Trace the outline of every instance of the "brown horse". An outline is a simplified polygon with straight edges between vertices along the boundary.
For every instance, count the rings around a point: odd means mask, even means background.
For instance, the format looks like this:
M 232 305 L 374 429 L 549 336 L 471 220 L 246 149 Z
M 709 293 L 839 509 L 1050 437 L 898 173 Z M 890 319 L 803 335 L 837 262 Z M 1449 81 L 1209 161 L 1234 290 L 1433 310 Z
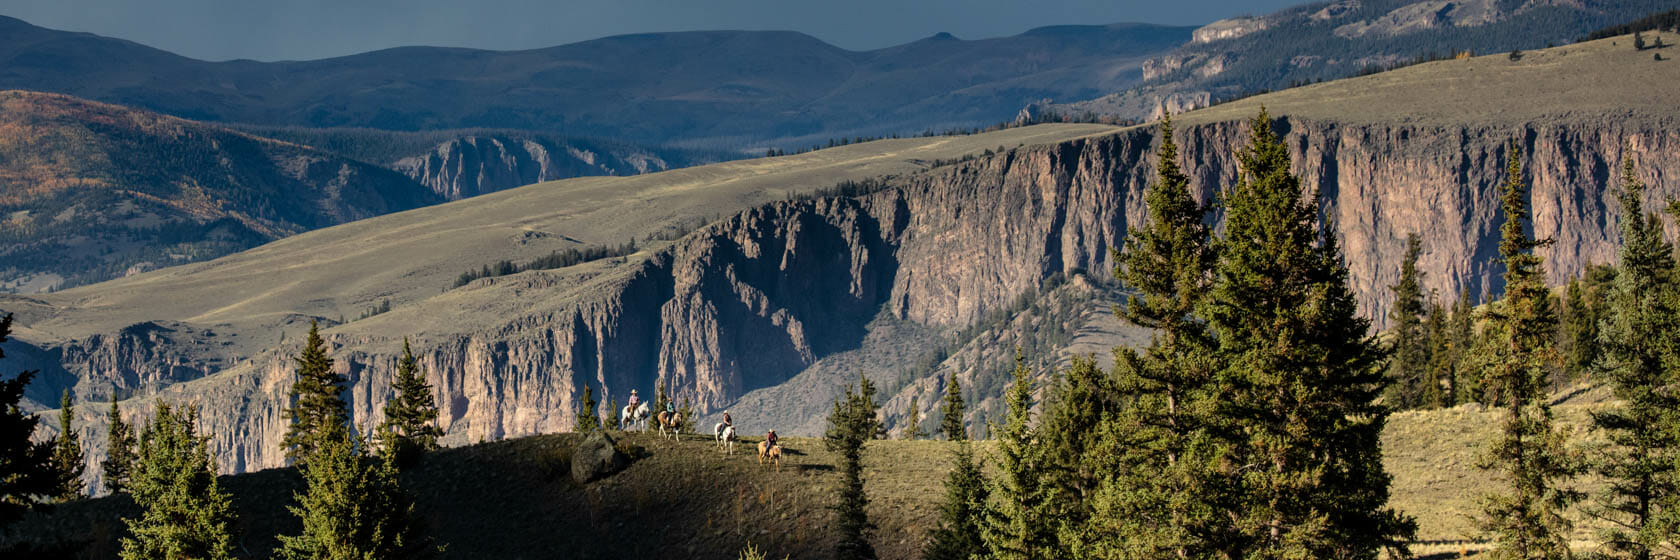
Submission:
M 772 445 L 767 441 L 761 441 L 758 445 L 758 456 L 759 464 L 763 465 L 768 462 L 773 463 L 779 472 L 781 461 L 782 449 L 780 445 Z
M 680 426 L 680 416 L 676 413 L 668 411 L 660 411 L 655 418 L 662 437 L 667 436 L 674 440 L 678 438 Z

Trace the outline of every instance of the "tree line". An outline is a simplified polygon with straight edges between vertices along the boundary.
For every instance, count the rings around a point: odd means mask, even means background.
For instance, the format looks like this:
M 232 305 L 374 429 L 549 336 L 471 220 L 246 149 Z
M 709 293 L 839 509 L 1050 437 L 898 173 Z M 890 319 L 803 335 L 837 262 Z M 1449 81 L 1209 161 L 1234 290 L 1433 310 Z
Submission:
M 314 323 L 304 347 L 294 361 L 296 378 L 290 390 L 289 425 L 282 443 L 287 458 L 302 474 L 304 486 L 287 509 L 303 522 L 300 534 L 282 536 L 275 557 L 288 559 L 427 558 L 440 550 L 413 514 L 413 501 L 398 483 L 398 473 L 438 447 L 437 409 L 431 386 L 424 380 L 407 340 L 391 381 L 394 396 L 383 406 L 384 418 L 371 437 L 355 434 L 349 422 L 348 404 L 342 397 L 348 379 L 338 374 Z M 112 399 L 107 426 L 109 446 L 101 466 L 106 488 L 114 494 L 128 494 L 142 511 L 125 520 L 120 555 L 124 560 L 167 558 L 222 559 L 234 557 L 232 528 L 238 526 L 230 495 L 219 487 L 206 435 L 199 433 L 199 409 L 156 401 L 151 418 L 132 425 Z M 18 519 L 27 510 L 84 497 L 82 452 L 72 424 L 75 409 L 67 390 L 61 402 L 59 436 L 35 443 L 31 438 L 39 418 L 19 409 L 23 391 L 36 372 L 26 371 L 0 385 L 0 446 L 7 460 L 0 462 L 0 527 Z M 0 343 L 9 337 L 12 319 L 10 315 L 0 320 Z

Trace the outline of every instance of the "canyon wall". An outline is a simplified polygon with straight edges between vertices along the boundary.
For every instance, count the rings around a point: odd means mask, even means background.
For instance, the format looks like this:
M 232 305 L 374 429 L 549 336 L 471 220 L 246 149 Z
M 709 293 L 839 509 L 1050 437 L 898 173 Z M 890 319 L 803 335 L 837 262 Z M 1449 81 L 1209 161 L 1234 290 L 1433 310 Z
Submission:
M 1102 281 L 1112 269 L 1110 250 L 1144 211 L 1142 192 L 1153 176 L 1154 131 L 1140 129 L 1049 146 L 1014 149 L 893 180 L 892 187 L 859 196 L 778 202 L 722 219 L 666 246 L 630 257 L 580 288 L 564 271 L 536 271 L 476 281 L 460 290 L 490 290 L 531 303 L 528 310 L 475 332 L 445 336 L 403 332 L 403 313 L 448 313 L 431 300 L 325 332 L 352 386 L 347 393 L 358 428 L 376 424 L 403 335 L 412 335 L 420 363 L 438 392 L 442 423 L 452 444 L 570 429 L 584 385 L 594 387 L 598 402 L 623 401 L 632 387 L 648 397 L 662 383 L 706 413 L 728 406 L 748 392 L 783 383 L 821 359 L 865 344 L 866 324 L 882 315 L 947 332 L 965 327 L 1054 276 L 1086 273 Z M 1604 122 L 1549 124 L 1516 128 L 1361 126 L 1284 119 L 1277 121 L 1306 185 L 1320 190 L 1326 215 L 1342 238 L 1353 286 L 1364 312 L 1382 322 L 1407 233 L 1423 235 L 1424 286 L 1443 300 L 1500 289 L 1495 258 L 1500 215 L 1496 195 L 1511 140 L 1522 153 L 1533 192 L 1534 231 L 1558 242 L 1541 250 L 1551 282 L 1561 283 L 1590 263 L 1610 262 L 1614 255 L 1617 222 L 1613 185 L 1621 157 L 1633 157 L 1653 205 L 1680 189 L 1680 131 L 1671 125 Z M 239 471 L 281 465 L 286 396 L 297 341 L 250 359 L 229 356 L 219 362 L 182 360 L 169 346 L 210 337 L 178 329 L 169 336 L 133 333 L 123 343 L 95 340 L 64 342 L 42 349 L 61 358 L 82 392 L 96 384 L 129 379 L 178 380 L 158 396 L 202 405 L 222 470 Z M 1245 123 L 1218 123 L 1181 128 L 1181 153 L 1199 198 L 1209 200 L 1237 176 L 1235 150 L 1247 141 Z M 84 442 L 103 445 L 102 407 L 83 407 Z M 150 397 L 128 403 L 129 411 L 149 407 Z
M 606 175 L 628 175 L 666 170 L 674 166 L 657 155 L 632 148 L 605 149 L 541 139 L 495 136 L 469 136 L 442 143 L 428 153 L 400 159 L 390 166 L 448 199 L 454 200 L 535 183 L 574 177 Z

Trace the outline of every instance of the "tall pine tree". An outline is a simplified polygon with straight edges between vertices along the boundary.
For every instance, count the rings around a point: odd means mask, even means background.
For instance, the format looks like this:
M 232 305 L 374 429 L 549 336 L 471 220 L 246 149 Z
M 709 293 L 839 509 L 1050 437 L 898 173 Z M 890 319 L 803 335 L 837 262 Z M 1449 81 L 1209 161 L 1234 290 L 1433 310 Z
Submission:
M 1433 383 L 1429 370 L 1433 341 L 1425 337 L 1424 320 L 1425 305 L 1421 281 L 1422 273 L 1416 266 L 1421 250 L 1421 238 L 1415 233 L 1407 235 L 1407 247 L 1400 267 L 1401 273 L 1399 281 L 1391 287 L 1395 299 L 1389 316 L 1391 324 L 1392 348 L 1387 374 L 1393 383 L 1387 392 L 1387 400 L 1392 407 L 1402 409 L 1419 408 L 1433 404 Z
M 867 517 L 868 496 L 865 492 L 861 458 L 863 447 L 881 428 L 874 399 L 876 389 L 866 376 L 860 375 L 859 385 L 855 391 L 849 386 L 845 394 L 835 402 L 834 409 L 828 419 L 829 427 L 825 434 L 825 446 L 830 452 L 839 453 L 842 479 L 836 511 L 835 528 L 838 534 L 836 545 L 836 557 L 840 560 L 873 560 L 877 556 L 868 538 L 875 526 Z
M 1595 516 L 1613 524 L 1602 537 L 1617 557 L 1647 560 L 1665 549 L 1670 557 L 1676 552 L 1675 500 L 1680 499 L 1680 481 L 1676 469 L 1680 464 L 1680 398 L 1671 389 L 1680 377 L 1680 293 L 1676 289 L 1674 246 L 1665 240 L 1658 215 L 1645 213 L 1642 202 L 1645 187 L 1636 177 L 1630 160 L 1624 160 L 1622 186 L 1618 196 L 1622 207 L 1620 269 L 1608 291 L 1606 315 L 1597 341 L 1603 350 L 1600 375 L 1610 383 L 1616 399 L 1607 409 L 1592 414 L 1592 428 L 1604 434 L 1609 443 L 1592 466 L 1606 483 L 1598 498 Z
M 291 421 L 282 443 L 288 459 L 304 461 L 313 455 L 324 439 L 332 436 L 342 430 L 348 432 L 348 408 L 341 395 L 347 381 L 344 376 L 333 371 L 335 362 L 328 356 L 325 343 L 318 333 L 318 324 L 312 321 L 303 352 L 295 358 L 297 376 L 290 390 L 293 405 L 287 410 Z
M 443 434 L 437 424 L 438 412 L 431 386 L 420 373 L 416 360 L 411 351 L 409 342 L 405 336 L 403 351 L 392 381 L 394 395 L 383 407 L 384 419 L 379 430 L 383 445 L 387 453 L 391 454 L 399 466 L 410 465 L 423 454 L 439 447 L 438 440 Z
M 1324 210 L 1306 194 L 1290 169 L 1289 153 L 1274 132 L 1264 109 L 1252 122 L 1250 146 L 1239 155 L 1241 170 L 1237 185 L 1225 193 L 1226 233 L 1208 303 L 1210 323 L 1218 337 L 1223 411 L 1237 433 L 1230 464 L 1246 466 L 1235 481 L 1242 499 L 1233 510 L 1233 523 L 1246 558 L 1376 558 L 1382 548 L 1404 551 L 1416 524 L 1387 506 L 1391 477 L 1383 470 L 1380 436 L 1388 411 L 1374 402 L 1386 384 L 1382 370 L 1383 350 L 1368 333 L 1369 321 L 1360 317 L 1333 229 L 1318 219 Z
M 130 492 L 135 501 L 143 510 L 139 517 L 126 519 L 129 537 L 122 539 L 121 558 L 127 560 L 181 559 L 218 560 L 232 558 L 232 540 L 228 529 L 235 519 L 229 496 L 219 488 L 205 438 L 196 433 L 197 410 L 182 411 L 160 401 L 156 405 L 156 415 L 141 433 L 139 447 L 141 460 L 137 467 Z
M 80 443 L 80 439 L 73 426 L 74 413 L 74 404 L 69 389 L 62 391 L 59 419 L 60 434 L 54 438 L 54 447 L 53 458 L 60 480 L 58 489 L 54 497 L 60 502 L 75 500 L 85 497 L 85 485 L 82 476 L 85 471 L 85 459 Z
M 952 372 L 946 385 L 946 393 L 941 410 L 942 414 L 940 430 L 947 440 L 954 441 L 963 441 L 969 439 L 964 419 L 965 413 L 965 405 L 956 373 Z
M 435 556 L 436 549 L 422 533 L 412 514 L 413 503 L 399 487 L 394 454 L 386 453 L 383 458 L 366 456 L 360 451 L 367 446 L 343 430 L 323 439 L 316 455 L 300 466 L 307 489 L 294 496 L 298 504 L 287 508 L 302 521 L 302 532 L 294 536 L 280 536 L 279 557 L 291 560 L 314 560 L 420 558 Z
M 1096 491 L 1102 476 L 1098 461 L 1091 460 L 1098 443 L 1096 435 L 1103 424 L 1111 420 L 1117 405 L 1114 398 L 1115 392 L 1107 376 L 1090 356 L 1076 356 L 1063 376 L 1059 376 L 1053 396 L 1045 406 L 1042 420 L 1037 430 L 1037 454 L 1041 459 L 1037 475 L 1045 497 L 1046 514 L 1059 525 L 1074 528 L 1086 526 L 1090 515 L 1086 502 Z M 1058 542 L 1054 555 L 1061 558 L 1067 555 L 1067 549 Z
M 1006 393 L 1007 417 L 1004 425 L 989 428 L 990 432 L 997 435 L 998 468 L 989 490 L 990 499 L 981 533 L 989 558 L 1001 560 L 1033 560 L 1055 558 L 1057 554 L 1056 522 L 1049 514 L 1049 503 L 1039 477 L 1043 463 L 1037 435 L 1030 425 L 1030 412 L 1032 405 L 1032 378 L 1019 349 L 1016 354 L 1013 381 Z
M 126 492 L 130 486 L 137 462 L 135 433 L 133 427 L 123 420 L 116 399 L 116 391 L 113 386 L 111 406 L 108 415 L 106 457 L 102 465 L 104 489 L 113 494 Z
M 1485 403 L 1480 370 L 1473 353 L 1479 339 L 1476 324 L 1477 311 L 1467 290 L 1462 293 L 1451 309 L 1445 345 L 1446 362 L 1451 368 L 1448 379 L 1451 387 L 1449 391 L 1455 403 Z
M 55 448 L 52 441 L 34 442 L 32 438 L 40 418 L 23 410 L 20 405 L 25 389 L 38 372 L 29 370 L 20 372 L 13 379 L 0 381 L 0 529 L 20 518 L 26 511 L 43 503 L 45 499 L 56 494 L 61 480 L 53 457 Z M 0 343 L 8 342 L 11 331 L 12 315 L 8 313 L 0 321 Z M 5 353 L 0 349 L 0 359 Z
M 1207 294 L 1216 255 L 1205 219 L 1208 210 L 1192 198 L 1188 178 L 1180 169 L 1170 119 L 1162 123 L 1156 181 L 1146 193 L 1147 221 L 1129 231 L 1123 250 L 1115 253 L 1115 276 L 1136 292 L 1117 313 L 1128 322 L 1155 330 L 1156 336 L 1146 350 L 1117 349 L 1113 386 L 1115 413 L 1092 433 L 1094 452 L 1087 454 L 1097 486 L 1089 496 L 1090 522 L 1062 530 L 1071 555 L 1078 558 L 1199 557 L 1209 552 L 1212 505 L 1217 498 L 1209 465 L 1220 449 L 1208 431 L 1214 399 L 1211 341 L 1197 310 Z
M 1500 191 L 1505 222 L 1501 227 L 1500 255 L 1505 265 L 1505 295 L 1490 308 L 1483 344 L 1483 389 L 1488 396 L 1486 401 L 1506 411 L 1501 431 L 1481 463 L 1484 469 L 1496 470 L 1511 486 L 1507 491 L 1483 498 L 1481 526 L 1496 540 L 1495 557 L 1521 560 L 1567 558 L 1570 554 L 1566 537 L 1571 524 L 1564 514 L 1576 495 L 1563 486 L 1579 469 L 1565 447 L 1564 434 L 1556 428 L 1548 398 L 1547 364 L 1556 358 L 1552 342 L 1558 320 L 1544 281 L 1543 260 L 1532 251 L 1550 241 L 1536 241 L 1525 232 L 1523 223 L 1529 220 L 1527 193 L 1517 144 L 1509 145 L 1508 175 Z

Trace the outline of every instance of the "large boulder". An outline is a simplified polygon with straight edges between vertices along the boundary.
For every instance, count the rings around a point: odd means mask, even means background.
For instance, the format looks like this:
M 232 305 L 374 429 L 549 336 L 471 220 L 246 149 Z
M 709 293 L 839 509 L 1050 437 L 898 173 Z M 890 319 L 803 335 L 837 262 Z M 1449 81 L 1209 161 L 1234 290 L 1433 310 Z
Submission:
M 571 463 L 571 475 L 575 482 L 583 484 L 609 476 L 625 468 L 629 463 L 629 458 L 618 450 L 613 439 L 604 432 L 594 432 L 585 438 L 574 450 Z

